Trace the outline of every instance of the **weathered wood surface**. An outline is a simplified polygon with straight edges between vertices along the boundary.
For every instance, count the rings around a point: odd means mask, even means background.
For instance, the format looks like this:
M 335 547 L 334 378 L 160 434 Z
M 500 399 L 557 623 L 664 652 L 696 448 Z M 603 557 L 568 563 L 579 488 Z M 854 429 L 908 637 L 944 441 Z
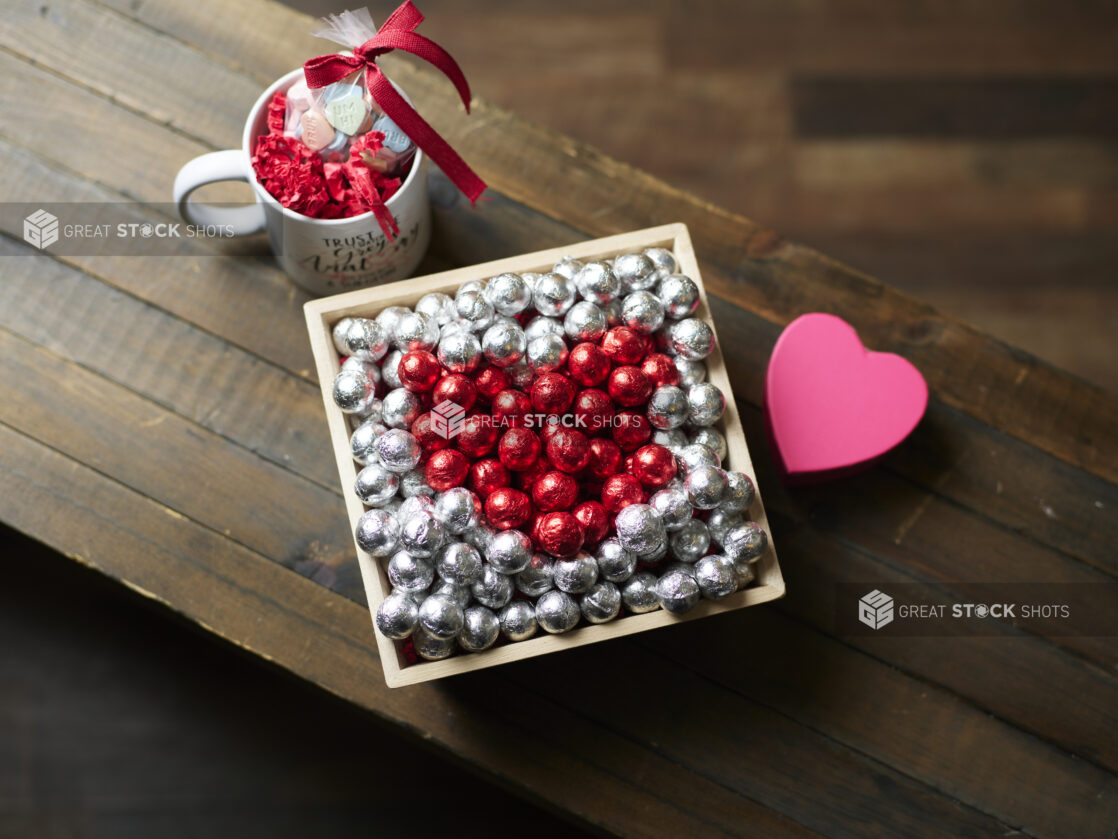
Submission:
M 667 221 L 689 223 L 721 333 L 735 335 L 726 358 L 780 547 L 790 595 L 783 603 L 425 686 L 389 692 L 383 685 L 332 462 L 301 315 L 302 296 L 275 270 L 259 242 L 223 246 L 222 254 L 188 242 L 179 257 L 53 257 L 22 244 L 19 229 L 0 230 L 0 509 L 5 522 L 142 592 L 233 642 L 433 743 L 489 776 L 604 832 L 622 835 L 988 835 L 1018 830 L 1033 836 L 1111 836 L 1118 825 L 1118 682 L 1114 639 L 1040 637 L 1005 626 L 1000 636 L 960 639 L 834 638 L 831 613 L 836 582 L 864 580 L 930 581 L 951 593 L 953 581 L 1114 581 L 1118 408 L 1111 397 L 814 252 L 481 102 L 469 119 L 457 113 L 445 82 L 398 60 L 390 70 L 494 186 L 494 200 L 471 212 L 458 204 L 438 210 L 429 268 L 465 264 Z M 166 200 L 175 170 L 190 156 L 237 142 L 244 114 L 262 85 L 316 50 L 306 19 L 268 2 L 165 4 L 63 0 L 49 5 L 17 2 L 0 23 L 0 171 L 7 200 Z M 782 322 L 816 308 L 849 318 L 872 347 L 900 352 L 924 370 L 934 393 L 930 412 L 913 439 L 872 472 L 838 486 L 783 491 L 764 446 L 758 405 L 765 359 Z M 90 127 L 84 144 L 42 143 L 69 130 L 75 118 Z M 27 121 L 10 118 L 26 102 L 50 102 Z M 150 83 L 122 84 L 129 68 Z

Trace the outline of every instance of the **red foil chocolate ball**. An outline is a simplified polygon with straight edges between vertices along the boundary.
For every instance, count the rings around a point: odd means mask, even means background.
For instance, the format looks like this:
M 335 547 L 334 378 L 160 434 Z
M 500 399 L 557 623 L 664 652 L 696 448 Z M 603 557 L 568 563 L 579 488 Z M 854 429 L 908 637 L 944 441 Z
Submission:
M 576 396 L 573 407 L 573 413 L 577 423 L 576 428 L 592 436 L 608 429 L 614 415 L 614 405 L 607 393 L 598 389 L 584 389 Z
M 522 391 L 510 388 L 501 391 L 493 399 L 491 405 L 491 411 L 498 427 L 502 430 L 524 426 L 524 418 L 532 409 L 532 403 L 530 397 Z
M 476 461 L 470 466 L 468 481 L 468 487 L 483 499 L 496 490 L 510 485 L 511 479 L 510 472 L 499 460 L 490 458 Z
M 664 486 L 675 477 L 677 468 L 675 457 L 666 447 L 656 444 L 649 444 L 638 449 L 633 456 L 633 464 L 632 473 L 644 486 L 658 489 Z
M 644 404 L 651 395 L 653 388 L 648 378 L 638 366 L 628 365 L 615 368 L 610 374 L 608 382 L 608 393 L 616 403 L 625 407 L 634 407 Z
M 604 438 L 595 438 L 590 441 L 590 457 L 587 467 L 587 471 L 590 476 L 598 481 L 603 481 L 621 471 L 622 453 L 620 448 L 614 441 Z
M 568 355 L 568 370 L 572 379 L 582 385 L 591 387 L 604 382 L 609 373 L 611 365 L 609 358 L 598 345 L 588 342 L 583 342 L 575 346 Z
M 462 452 L 452 449 L 444 449 L 431 453 L 425 468 L 425 477 L 428 484 L 439 493 L 461 485 L 465 482 L 470 467 L 469 460 Z
M 547 512 L 571 509 L 578 497 L 578 484 L 572 476 L 560 471 L 552 470 L 539 477 L 531 486 L 532 501 L 539 510 Z
M 441 367 L 435 355 L 427 351 L 412 351 L 405 354 L 399 362 L 398 373 L 401 383 L 407 390 L 418 393 L 431 391 L 440 375 Z
M 566 512 L 550 512 L 540 516 L 534 528 L 538 547 L 549 554 L 559 557 L 574 556 L 583 545 L 584 537 L 582 526 L 573 514 Z
M 559 417 L 549 417 L 548 420 L 557 420 L 555 421 L 546 421 L 537 429 L 543 449 L 546 450 L 547 445 L 553 436 L 564 427 L 561 423 L 557 421 Z
M 475 384 L 464 374 L 448 374 L 437 381 L 432 391 L 432 399 L 434 406 L 448 400 L 468 411 L 473 407 L 477 400 L 478 394 Z
M 484 505 L 485 515 L 494 528 L 501 530 L 517 528 L 526 522 L 532 514 L 532 505 L 527 495 L 519 490 L 508 488 L 500 488 L 491 493 L 486 500 Z
M 678 385 L 679 379 L 678 370 L 671 357 L 662 353 L 651 353 L 645 357 L 640 366 L 642 371 L 652 384 L 654 389 L 666 385 Z
M 638 411 L 620 411 L 615 415 L 612 430 L 612 438 L 624 452 L 632 452 L 639 448 L 647 442 L 651 435 L 651 426 L 644 414 Z
M 515 478 L 517 486 L 525 492 L 530 492 L 534 483 L 554 468 L 550 463 L 545 455 L 541 454 L 537 460 L 531 465 L 528 468 L 515 473 Z
M 499 432 L 493 422 L 493 418 L 486 414 L 474 414 L 465 418 L 461 429 L 453 441 L 459 450 L 471 458 L 481 458 L 492 452 L 499 436 Z
M 590 442 L 586 435 L 579 431 L 571 428 L 562 427 L 551 436 L 547 446 L 547 456 L 556 469 L 569 473 L 577 473 L 586 467 L 590 459 Z
M 513 428 L 504 432 L 498 445 L 498 456 L 502 464 L 512 471 L 521 471 L 529 468 L 539 457 L 541 450 L 541 444 L 536 434 L 527 428 Z
M 536 413 L 548 415 L 562 415 L 570 408 L 576 393 L 576 386 L 570 379 L 560 373 L 548 372 L 538 377 L 532 385 L 531 392 L 531 404 Z
M 601 343 L 601 349 L 611 360 L 615 365 L 633 365 L 639 363 L 646 353 L 646 346 L 643 336 L 626 326 L 617 326 L 609 330 L 603 337 Z
M 499 367 L 488 366 L 480 370 L 474 377 L 474 383 L 480 397 L 487 401 L 491 401 L 496 395 L 510 386 L 509 374 Z
M 610 526 L 610 515 L 604 506 L 599 502 L 591 500 L 580 503 L 573 509 L 572 513 L 582 526 L 584 533 L 584 545 L 594 545 L 601 541 L 608 534 Z
M 435 431 L 432 426 L 432 416 L 429 411 L 420 415 L 411 425 L 410 431 L 424 451 L 434 451 L 450 447 L 450 441 L 444 436 Z
M 628 505 L 636 503 L 642 503 L 645 499 L 645 494 L 638 479 L 632 475 L 626 474 L 618 474 L 610 477 L 604 482 L 601 496 L 602 504 L 608 512 L 615 514 Z

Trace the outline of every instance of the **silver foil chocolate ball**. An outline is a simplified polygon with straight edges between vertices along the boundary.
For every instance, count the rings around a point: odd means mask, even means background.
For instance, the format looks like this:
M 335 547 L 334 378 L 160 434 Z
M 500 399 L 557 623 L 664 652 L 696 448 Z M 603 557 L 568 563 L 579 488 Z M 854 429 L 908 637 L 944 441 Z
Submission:
M 487 360 L 499 367 L 509 367 L 518 363 L 524 358 L 527 342 L 523 331 L 518 325 L 501 322 L 490 327 L 485 332 L 481 342 L 482 350 Z
M 464 609 L 469 606 L 473 598 L 471 586 L 460 586 L 437 577 L 430 590 L 430 595 L 434 595 L 438 594 L 447 596 L 454 600 L 460 607 Z
M 385 357 L 381 364 L 381 370 L 384 381 L 389 389 L 396 389 L 402 387 L 402 382 L 398 374 L 399 364 L 404 354 L 398 350 L 391 350 Z
M 498 313 L 508 316 L 514 316 L 520 313 L 530 306 L 532 302 L 532 290 L 521 276 L 515 273 L 503 273 L 489 280 L 485 290 L 485 297 L 494 307 Z
M 361 464 L 366 464 L 370 458 L 375 458 L 375 444 L 380 435 L 389 429 L 379 421 L 367 420 L 355 429 L 350 438 L 350 448 L 354 459 Z
M 605 623 L 616 618 L 620 611 L 621 601 L 620 591 L 613 582 L 604 581 L 594 584 L 580 600 L 580 609 L 582 614 L 590 623 L 597 624 Z
M 691 610 L 698 602 L 701 596 L 701 591 L 696 578 L 690 567 L 686 565 L 686 570 L 682 567 L 673 567 L 663 574 L 657 582 L 655 590 L 662 607 L 673 614 L 682 614 Z
M 398 428 L 391 428 L 378 438 L 375 446 L 378 460 L 387 469 L 392 472 L 401 473 L 407 472 L 415 468 L 421 458 L 422 450 L 414 436 L 408 432 Z
M 405 307 L 393 306 L 383 310 L 375 317 L 375 321 L 380 325 L 384 334 L 390 341 L 394 335 L 396 326 L 399 320 L 403 315 L 407 314 L 411 311 Z
M 727 480 L 725 472 L 717 466 L 701 465 L 689 471 L 685 479 L 685 486 L 692 505 L 701 510 L 713 509 L 720 503 L 727 489 Z
M 393 346 L 404 353 L 420 350 L 434 351 L 440 336 L 439 324 L 435 319 L 418 312 L 410 312 L 401 316 L 397 322 L 393 335 Z
M 396 495 L 400 481 L 399 476 L 377 463 L 373 463 L 366 466 L 358 473 L 354 487 L 355 493 L 368 507 L 379 507 Z
M 476 370 L 482 359 L 481 343 L 475 334 L 467 331 L 462 331 L 447 335 L 440 340 L 437 352 L 437 357 L 441 365 L 451 373 L 469 374 Z
M 500 572 L 506 574 L 518 573 L 526 568 L 532 559 L 532 543 L 526 535 L 516 530 L 507 530 L 495 534 L 490 541 L 486 553 L 486 559 Z
M 564 329 L 566 334 L 572 341 L 579 342 L 589 341 L 598 342 L 607 330 L 607 322 L 604 313 L 594 304 L 588 301 L 580 301 L 571 307 L 564 319 Z
M 721 418 L 725 410 L 725 397 L 719 388 L 710 382 L 703 382 L 690 387 L 686 393 L 690 411 L 688 421 L 694 426 L 708 426 L 713 424 Z
M 458 636 L 458 643 L 465 650 L 469 652 L 478 652 L 486 650 L 495 643 L 499 635 L 500 629 L 500 622 L 497 616 L 491 609 L 484 606 L 473 606 L 464 610 L 464 620 L 463 627 Z
M 569 593 L 582 593 L 590 589 L 597 580 L 599 572 L 598 564 L 592 556 L 585 552 L 580 552 L 575 556 L 568 559 L 557 559 L 554 564 L 553 579 L 555 587 L 562 591 Z
M 340 366 L 340 370 L 356 370 L 365 374 L 375 385 L 380 382 L 382 378 L 380 366 L 377 362 L 365 361 L 354 356 L 350 356 L 345 359 Z
M 412 638 L 415 651 L 422 659 L 435 661 L 448 658 L 455 652 L 457 645 L 455 638 L 436 638 L 424 630 L 422 626 L 417 626 Z
M 550 317 L 557 317 L 565 315 L 571 308 L 577 300 L 577 289 L 572 278 L 555 272 L 543 275 L 537 282 L 533 294 L 533 305 L 542 315 Z
M 689 440 L 689 444 L 703 445 L 713 452 L 720 462 L 726 458 L 728 453 L 728 446 L 724 435 L 716 429 L 710 426 L 705 426 L 694 429 Z
M 445 293 L 437 292 L 432 292 L 422 296 L 415 306 L 415 311 L 434 319 L 440 325 L 448 323 L 457 316 L 457 312 L 454 301 Z
M 549 335 L 554 335 L 560 338 L 565 336 L 562 321 L 556 318 L 541 316 L 535 316 L 524 328 L 526 340 L 530 343 L 536 339 Z
M 599 306 L 606 318 L 608 327 L 611 328 L 622 324 L 621 314 L 622 310 L 622 303 L 620 297 Z
M 418 606 L 415 600 L 407 593 L 403 591 L 393 591 L 384 598 L 377 610 L 375 620 L 376 625 L 381 634 L 390 639 L 399 640 L 406 638 L 412 634 L 418 623 Z
M 534 635 L 537 629 L 537 623 L 534 606 L 527 601 L 520 600 L 512 602 L 500 611 L 499 618 L 502 633 L 511 641 L 516 642 L 526 640 Z
M 434 496 L 435 490 L 427 483 L 425 473 L 422 467 L 418 467 L 400 475 L 399 495 L 405 498 L 417 496 Z
M 637 554 L 638 563 L 654 564 L 659 562 L 667 556 L 668 552 L 668 539 L 664 538 L 654 547 L 648 551 Z
M 389 347 L 389 337 L 376 321 L 364 318 L 354 318 L 346 332 L 345 339 L 345 345 L 350 355 L 365 361 L 377 362 L 383 358 Z
M 654 263 L 647 255 L 630 253 L 617 256 L 612 263 L 623 292 L 627 294 L 634 291 L 650 289 L 656 284 L 658 277 Z
M 665 526 L 653 508 L 649 504 L 635 503 L 627 506 L 617 513 L 614 522 L 617 539 L 626 550 L 638 554 L 650 552 L 657 548 L 665 539 Z
M 709 548 L 711 540 L 711 536 L 706 524 L 697 518 L 692 518 L 680 528 L 670 534 L 669 549 L 675 559 L 682 562 L 693 563 L 705 555 Z
M 574 281 L 580 295 L 585 299 L 600 306 L 609 303 L 618 296 L 621 286 L 618 278 L 610 264 L 604 261 L 594 261 L 584 265 L 574 277 Z
M 656 429 L 652 435 L 651 442 L 665 447 L 674 454 L 678 454 L 680 450 L 687 446 L 689 442 L 686 435 L 682 429 L 666 429 L 668 430 Z
M 720 599 L 730 595 L 738 590 L 738 576 L 734 561 L 723 555 L 709 555 L 696 562 L 694 568 L 695 576 L 702 594 L 709 599 Z
M 520 272 L 521 277 L 529 287 L 530 291 L 534 292 L 535 287 L 542 274 L 535 272 Z
M 428 512 L 418 512 L 400 520 L 400 547 L 418 558 L 430 558 L 446 543 L 446 533 L 441 523 Z M 466 580 L 449 579 L 461 586 L 467 584 Z M 476 574 L 480 574 L 480 557 L 478 557 Z M 474 549 L 464 546 L 472 551 Z
M 486 522 L 479 519 L 477 523 L 466 528 L 461 534 L 461 539 L 475 548 L 484 555 L 488 554 L 489 547 L 493 539 L 497 532 L 493 527 Z
M 757 578 L 754 565 L 747 562 L 735 562 L 734 566 L 736 578 L 737 590 L 740 591 L 744 589 Z
M 648 402 L 647 414 L 650 425 L 659 430 L 668 430 L 677 428 L 683 425 L 687 420 L 690 410 L 687 394 L 679 387 L 668 385 L 663 385 L 654 390 Z
M 513 592 L 513 583 L 511 578 L 497 571 L 492 565 L 486 564 L 483 569 L 481 578 L 474 583 L 472 589 L 474 597 L 483 605 L 493 609 L 501 609 L 510 602 Z
M 706 523 L 712 539 L 717 545 L 721 546 L 727 534 L 734 528 L 744 523 L 742 513 L 722 510 L 721 504 L 709 513 Z
M 656 271 L 657 277 L 661 279 L 675 273 L 678 269 L 678 263 L 673 253 L 669 249 L 658 247 L 644 249 L 643 254 L 651 260 Z
M 331 334 L 334 347 L 339 355 L 349 355 L 349 349 L 345 342 L 347 331 L 354 319 L 350 317 L 344 317 L 335 323 L 332 329 Z
M 584 267 L 584 263 L 577 259 L 570 257 L 565 257 L 553 266 L 553 272 L 568 279 L 573 280 L 579 271 Z
M 568 631 L 576 626 L 581 615 L 579 607 L 571 596 L 563 591 L 554 590 L 544 593 L 537 601 L 535 609 L 537 623 L 548 633 L 557 634 Z
M 434 555 L 435 567 L 440 579 L 457 586 L 472 586 L 483 578 L 484 573 L 482 560 L 478 550 L 465 543 L 457 542 L 441 546 Z
M 660 607 L 660 601 L 656 591 L 657 580 L 655 576 L 648 572 L 637 572 L 630 577 L 621 588 L 622 600 L 627 609 L 635 614 L 640 614 L 654 611 Z
M 466 289 L 460 289 L 455 300 L 456 314 L 475 332 L 485 331 L 492 324 L 495 312 L 493 305 L 487 300 L 481 291 Z
M 698 286 L 687 276 L 678 274 L 669 276 L 661 280 L 656 293 L 664 307 L 666 316 L 671 319 L 677 320 L 691 316 L 697 308 L 700 301 Z
M 364 373 L 350 369 L 339 372 L 333 381 L 332 394 L 334 403 L 345 413 L 360 413 L 368 408 L 371 400 L 376 399 L 373 389 L 374 383 Z
M 716 453 L 706 446 L 699 444 L 689 444 L 676 453 L 680 476 L 685 478 L 691 471 L 700 466 L 719 466 L 720 462 Z
M 434 515 L 444 526 L 448 533 L 459 536 L 477 524 L 481 515 L 481 502 L 475 493 L 462 487 L 456 487 L 445 491 L 437 496 L 434 506 Z
M 416 495 L 403 499 L 398 512 L 398 518 L 408 517 L 418 512 L 434 513 L 434 502 L 432 497 L 423 495 Z
M 694 509 L 685 490 L 681 488 L 665 488 L 653 494 L 649 499 L 648 504 L 660 519 L 666 531 L 670 533 L 679 530 L 692 520 Z
M 724 512 L 744 512 L 751 506 L 755 497 L 755 486 L 751 478 L 743 472 L 735 471 L 727 471 L 727 490 L 717 509 Z
M 566 343 L 562 337 L 552 334 L 548 334 L 530 340 L 527 345 L 526 357 L 528 365 L 535 373 L 540 374 L 553 371 L 561 368 L 566 364 L 568 353 Z
M 424 600 L 419 609 L 419 626 L 433 637 L 440 639 L 454 638 L 461 631 L 464 621 L 463 607 L 451 596 L 444 594 L 433 594 Z
M 554 587 L 554 579 L 555 563 L 553 558 L 543 552 L 536 552 L 526 567 L 515 575 L 515 583 L 517 590 L 531 597 L 537 597 Z
M 768 546 L 768 538 L 766 533 L 756 522 L 746 522 L 731 529 L 723 539 L 722 546 L 726 555 L 738 562 L 754 562 L 762 556 Z
M 629 579 L 635 570 L 637 563 L 636 555 L 625 549 L 617 539 L 611 537 L 600 542 L 596 551 L 596 557 L 599 568 L 599 573 L 602 579 L 614 583 L 620 583 Z
M 355 532 L 355 540 L 359 548 L 374 557 L 386 557 L 392 555 L 397 548 L 399 536 L 399 526 L 395 517 L 385 510 L 375 508 L 365 512 L 359 519 Z
M 705 359 L 713 352 L 715 341 L 713 330 L 706 322 L 696 318 L 688 318 L 677 322 L 672 326 L 670 334 L 672 348 L 677 355 L 688 360 L 695 361 Z
M 707 373 L 706 363 L 700 360 L 696 361 L 689 360 L 676 355 L 673 360 L 677 370 L 680 387 L 687 389 L 705 380 Z
M 647 291 L 640 290 L 628 294 L 622 301 L 621 315 L 622 323 L 640 334 L 652 334 L 663 325 L 665 315 L 663 306 L 658 297 Z
M 422 410 L 420 400 L 416 394 L 401 387 L 388 392 L 382 401 L 381 414 L 382 422 L 391 428 L 398 429 L 405 429 L 410 427 Z
M 434 580 L 435 572 L 434 566 L 428 561 L 415 557 L 407 552 L 401 550 L 393 554 L 389 562 L 387 572 L 390 581 L 395 589 L 410 593 L 417 594 L 421 592 L 426 593 Z

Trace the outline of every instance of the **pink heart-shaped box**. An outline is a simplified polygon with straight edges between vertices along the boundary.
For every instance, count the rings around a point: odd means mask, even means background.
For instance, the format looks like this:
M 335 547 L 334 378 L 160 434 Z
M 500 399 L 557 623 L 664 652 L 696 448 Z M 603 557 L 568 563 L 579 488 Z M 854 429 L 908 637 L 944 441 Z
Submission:
M 848 474 L 865 467 L 903 441 L 918 424 L 926 408 L 929 393 L 923 376 L 909 361 L 894 354 L 869 351 L 863 346 L 854 328 L 837 316 L 812 312 L 796 319 L 785 328 L 772 351 L 765 380 L 764 407 L 769 439 L 788 482 L 818 481 Z

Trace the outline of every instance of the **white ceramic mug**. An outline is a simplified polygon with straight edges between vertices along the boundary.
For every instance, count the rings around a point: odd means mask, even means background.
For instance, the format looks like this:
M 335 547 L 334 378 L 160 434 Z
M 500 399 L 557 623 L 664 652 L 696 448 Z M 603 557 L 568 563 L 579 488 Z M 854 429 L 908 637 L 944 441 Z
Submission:
M 278 79 L 257 100 L 246 119 L 242 148 L 205 154 L 190 161 L 179 171 L 174 184 L 174 200 L 184 221 L 197 225 L 230 225 L 234 235 L 249 235 L 267 230 L 275 259 L 296 284 L 318 296 L 403 279 L 414 273 L 430 242 L 431 226 L 425 155 L 417 149 L 409 174 L 397 192 L 385 203 L 399 225 L 399 236 L 390 243 L 371 212 L 344 219 L 313 219 L 284 207 L 257 182 L 250 159 L 256 138 L 267 131 L 267 106 L 277 91 L 286 91 L 304 72 L 299 68 Z M 192 192 L 202 186 L 223 181 L 245 181 L 252 186 L 257 203 L 235 208 L 209 206 L 189 200 Z

